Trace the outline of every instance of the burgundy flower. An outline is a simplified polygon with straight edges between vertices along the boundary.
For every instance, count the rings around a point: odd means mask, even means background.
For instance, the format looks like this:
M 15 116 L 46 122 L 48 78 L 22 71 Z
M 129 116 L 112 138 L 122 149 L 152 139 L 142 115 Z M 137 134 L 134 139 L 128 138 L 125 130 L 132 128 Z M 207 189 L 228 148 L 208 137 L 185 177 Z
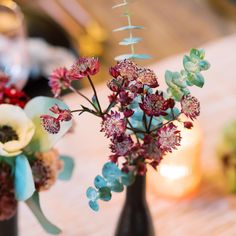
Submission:
M 193 127 L 193 123 L 188 121 L 184 121 L 186 122 L 183 122 L 185 128 L 190 129 Z
M 77 75 L 77 79 L 79 79 L 87 76 L 91 76 L 97 74 L 99 70 L 100 65 L 99 64 L 98 58 L 91 57 L 93 58 L 87 57 L 81 57 L 73 64 L 70 71 L 76 78 Z
M 107 86 L 111 91 L 115 92 L 119 92 L 121 89 L 122 91 L 122 89 L 126 83 L 124 84 L 125 81 L 124 80 L 121 76 L 116 77 L 118 78 L 114 78 L 110 80 L 107 82 Z
M 164 105 L 165 109 L 169 109 L 169 108 L 173 109 L 175 105 L 175 103 L 174 99 L 170 98 L 166 100 Z
M 144 68 L 139 68 L 138 73 L 137 82 L 138 82 L 144 85 L 147 85 L 152 88 L 155 88 L 159 86 L 157 79 L 157 77 L 153 70 Z
M 163 111 L 166 110 L 165 104 L 165 100 L 162 93 L 161 94 L 155 93 L 157 94 L 150 94 L 146 95 L 142 102 L 142 103 L 139 104 L 141 109 L 148 115 L 151 116 L 156 116 L 165 115 L 167 114 Z
M 0 99 L 0 104 L 9 104 L 16 105 L 22 108 L 25 106 L 29 99 L 25 93 L 24 92 L 17 89 L 16 89 L 14 85 L 9 86 L 11 87 L 4 87 L 0 93 L 1 94 Z
M 142 145 L 143 153 L 145 154 L 143 154 L 146 159 L 149 159 L 155 161 L 159 164 L 162 159 L 163 152 L 162 154 L 161 150 L 158 147 L 156 141 L 156 139 L 151 135 L 147 135 L 144 137 L 144 141 Z
M 122 135 L 125 131 L 126 127 L 126 123 L 125 120 L 120 117 L 120 113 L 111 111 L 111 114 L 107 114 L 104 118 L 102 123 L 102 127 L 101 131 L 105 132 L 105 135 L 108 137 L 113 137 Z
M 116 66 L 115 66 L 110 69 L 110 73 L 114 78 L 118 78 L 116 77 L 120 76 L 126 80 L 131 81 L 137 79 L 138 75 L 138 69 L 137 65 L 133 62 L 129 60 L 126 60 L 118 62 Z
M 130 92 L 125 91 L 121 91 L 119 94 L 118 100 L 122 106 L 126 106 L 132 103 L 133 99 L 134 99 L 132 95 L 133 94 L 128 93 Z
M 172 149 L 176 149 L 177 146 L 180 146 L 181 137 L 180 135 L 180 131 L 178 131 L 176 126 L 172 123 L 166 125 L 159 129 L 157 134 L 158 136 L 157 143 L 159 148 L 163 153 L 166 152 L 172 152 Z
M 142 83 L 138 82 L 133 83 L 133 82 L 130 84 L 129 84 L 128 88 L 130 92 L 134 93 L 135 94 L 140 94 L 144 92 L 144 87 Z
M 67 89 L 70 85 L 71 83 L 71 79 L 69 71 L 65 68 L 56 68 L 52 73 L 49 78 L 49 85 L 51 88 L 51 90 L 55 97 L 58 97 L 63 89 Z
M 53 134 L 55 134 L 59 132 L 60 130 L 60 123 L 59 119 L 56 118 L 52 116 L 48 115 L 41 115 L 40 117 L 42 121 L 42 124 L 45 130 L 50 133 Z
M 123 135 L 115 137 L 112 141 L 113 142 L 110 147 L 110 148 L 115 155 L 118 156 L 123 156 L 127 154 L 129 152 L 133 145 L 133 141 L 132 141 L 131 137 L 124 134 Z
M 131 117 L 134 113 L 135 112 L 131 109 L 126 108 L 123 112 L 124 116 L 127 118 Z
M 188 117 L 193 120 L 194 119 L 198 116 L 200 115 L 200 104 L 198 100 L 194 97 L 190 95 L 186 95 L 188 96 L 184 96 L 181 101 L 181 106 L 182 110 L 181 111 Z

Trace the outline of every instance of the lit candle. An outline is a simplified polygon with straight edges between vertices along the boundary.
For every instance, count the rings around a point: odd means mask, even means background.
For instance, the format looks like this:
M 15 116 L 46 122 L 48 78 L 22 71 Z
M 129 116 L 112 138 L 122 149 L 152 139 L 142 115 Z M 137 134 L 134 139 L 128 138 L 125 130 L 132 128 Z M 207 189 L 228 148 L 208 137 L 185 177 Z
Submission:
M 202 141 L 202 135 L 201 130 L 198 123 L 194 122 L 194 127 L 190 130 L 183 128 L 182 124 L 177 125 L 179 130 L 181 130 L 181 137 L 182 135 L 181 145 L 178 149 L 169 154 L 164 157 L 157 171 L 155 171 L 151 168 L 149 168 L 148 173 L 148 186 L 152 192 L 153 191 L 162 196 L 180 198 L 189 196 L 193 194 L 197 189 L 201 180 L 201 171 L 200 160 Z

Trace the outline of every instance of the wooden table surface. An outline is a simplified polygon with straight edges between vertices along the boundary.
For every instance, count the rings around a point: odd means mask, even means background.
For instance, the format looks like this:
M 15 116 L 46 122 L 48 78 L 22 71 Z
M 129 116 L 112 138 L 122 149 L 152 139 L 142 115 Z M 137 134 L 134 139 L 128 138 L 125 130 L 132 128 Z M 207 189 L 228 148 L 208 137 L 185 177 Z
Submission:
M 236 118 L 236 75 L 235 71 L 236 65 L 236 35 L 204 46 L 206 50 L 206 57 L 212 64 L 211 69 L 205 73 L 207 83 L 203 89 L 194 89 L 194 94 L 201 100 L 202 108 L 200 123 L 204 132 L 204 145 L 202 155 L 202 164 L 204 172 L 203 180 L 199 191 L 192 199 L 182 200 L 170 200 L 159 198 L 149 189 L 148 194 L 148 199 L 156 230 L 157 236 L 236 236 L 236 197 L 228 194 L 223 183 L 215 155 L 215 146 L 221 129 L 226 122 Z M 79 118 L 74 133 L 68 135 L 57 145 L 61 152 L 74 156 L 76 163 L 75 174 L 69 183 L 59 182 L 49 191 L 41 194 L 42 205 L 46 214 L 52 221 L 63 229 L 62 236 L 112 236 L 115 228 L 118 216 L 123 204 L 124 194 L 114 194 L 113 199 L 109 203 L 101 204 L 101 208 L 99 213 L 92 212 L 87 205 L 87 200 L 85 194 L 87 187 L 91 185 L 95 176 L 100 173 L 103 164 L 109 155 L 108 142 L 99 131 L 99 120 L 89 115 L 84 115 Z M 47 236 L 23 202 L 20 206 L 20 236 Z M 182 67 L 182 54 L 167 59 L 153 66 L 160 79 L 160 83 L 164 83 L 163 77 L 165 69 L 178 70 Z M 76 108 L 81 101 L 70 94 L 66 99 L 71 108 Z M 108 91 L 104 85 L 99 87 L 99 92 L 101 99 L 105 105 Z M 85 94 L 91 94 L 90 90 L 85 90 Z

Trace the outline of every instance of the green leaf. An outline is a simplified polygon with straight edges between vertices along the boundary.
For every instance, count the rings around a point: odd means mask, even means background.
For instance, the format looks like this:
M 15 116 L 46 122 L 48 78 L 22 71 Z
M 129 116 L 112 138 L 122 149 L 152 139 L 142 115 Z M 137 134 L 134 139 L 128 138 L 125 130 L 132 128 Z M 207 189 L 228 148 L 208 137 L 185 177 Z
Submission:
M 28 161 L 27 157 L 23 155 L 20 155 L 16 157 L 15 161 L 15 165 L 14 182 L 16 199 L 19 201 L 24 201 L 31 197 L 33 194 L 35 190 L 35 186 L 34 182 L 31 168 Z
M 70 180 L 73 172 L 75 163 L 74 162 L 73 158 L 72 158 L 68 156 L 62 155 L 61 157 L 60 155 L 60 160 L 63 161 L 63 170 L 61 170 L 58 176 L 58 179 L 67 181 Z
M 149 55 L 145 54 L 125 54 L 115 57 L 116 62 L 117 61 L 121 61 L 127 59 L 127 60 L 130 59 L 150 59 L 151 57 Z
M 143 38 L 137 37 L 133 38 L 124 38 L 120 43 L 119 41 L 119 45 L 126 45 L 124 46 L 129 45 L 135 44 L 143 40 L 141 39 Z
M 198 49 L 200 50 L 196 49 L 191 49 L 190 53 L 190 57 L 197 59 L 203 60 L 205 56 L 205 52 L 204 49 Z
M 58 227 L 53 224 L 46 218 L 41 209 L 39 198 L 39 196 L 38 192 L 35 191 L 32 197 L 26 201 L 27 206 L 29 207 L 41 225 L 46 232 L 52 234 L 57 235 L 61 233 L 62 232 Z
M 95 95 L 92 97 L 92 102 L 95 107 L 95 110 L 96 108 L 98 112 L 99 111 L 99 107 L 97 99 Z
M 198 65 L 199 66 L 201 70 L 208 70 L 210 67 L 210 63 L 204 60 L 203 60 L 199 62 Z
M 165 73 L 165 81 L 168 86 L 171 87 L 173 86 L 173 81 L 172 83 L 173 77 L 173 73 L 171 71 L 167 70 Z
M 168 89 L 171 94 L 175 100 L 180 101 L 183 96 L 184 95 L 180 89 L 176 86 L 175 88 L 171 87 L 168 88 L 170 89 Z
M 106 201 L 110 201 L 111 199 L 111 192 L 110 188 L 107 187 L 103 187 L 99 189 L 99 196 L 100 200 Z
M 173 75 L 173 80 L 172 80 L 174 84 L 178 86 L 178 87 L 185 88 L 187 85 L 186 80 L 184 76 L 180 76 L 182 75 L 178 72 L 174 72 Z
M 202 73 L 198 73 L 194 74 L 190 73 L 188 75 L 188 80 L 194 85 L 198 87 L 202 88 L 204 84 L 204 77 L 200 74 Z
M 144 27 L 143 26 L 139 26 L 127 25 L 129 26 L 124 26 L 113 30 L 113 32 L 117 32 L 126 30 L 139 29 L 144 29 Z

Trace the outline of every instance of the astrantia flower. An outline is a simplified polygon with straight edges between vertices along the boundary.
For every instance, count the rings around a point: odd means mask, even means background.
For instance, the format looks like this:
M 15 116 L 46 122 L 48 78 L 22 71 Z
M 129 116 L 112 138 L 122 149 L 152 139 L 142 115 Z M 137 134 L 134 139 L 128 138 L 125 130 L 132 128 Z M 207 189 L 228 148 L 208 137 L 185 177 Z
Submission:
M 141 109 L 148 115 L 151 116 L 156 116 L 165 115 L 167 114 L 163 111 L 166 109 L 165 104 L 165 100 L 163 96 L 163 94 L 159 94 L 157 93 L 155 94 L 150 94 L 146 95 L 142 102 L 142 103 L 139 104 Z
M 53 134 L 55 134 L 59 132 L 60 130 L 60 123 L 59 119 L 56 118 L 52 116 L 48 115 L 41 115 L 40 117 L 42 121 L 42 124 L 45 130 L 50 133 Z
M 56 68 L 52 73 L 49 78 L 49 85 L 51 88 L 51 90 L 55 97 L 58 97 L 63 89 L 67 89 L 70 86 L 71 82 L 70 72 L 65 68 Z
M 35 184 L 37 191 L 42 191 L 47 190 L 55 183 L 57 176 L 58 173 L 62 166 L 61 167 L 62 163 L 59 159 L 59 153 L 54 149 L 49 150 L 51 151 L 45 152 L 37 152 L 35 155 L 36 159 L 32 161 L 31 166 Z
M 166 125 L 159 129 L 157 135 L 158 135 L 157 142 L 159 149 L 163 152 L 172 152 L 173 149 L 176 149 L 177 146 L 180 146 L 181 137 L 180 135 L 180 131 L 178 131 L 176 126 L 172 123 L 171 123 L 167 125 Z
M 58 114 L 58 120 L 61 121 L 70 121 L 72 118 L 72 114 L 70 110 L 68 109 L 60 109 L 58 105 L 56 103 L 54 106 L 50 108 L 50 111 L 54 113 L 54 114 Z
M 14 156 L 20 154 L 24 148 L 28 145 L 31 140 L 33 136 L 35 131 L 35 127 L 33 123 L 27 116 L 23 110 L 20 107 L 6 104 L 1 104 L 0 107 L 0 156 Z
M 138 69 L 137 65 L 133 62 L 128 60 L 126 60 L 118 62 L 116 66 L 115 66 L 110 69 L 110 73 L 114 78 L 118 78 L 116 77 L 120 76 L 126 80 L 131 81 L 135 80 L 138 76 Z
M 156 140 L 153 136 L 149 135 L 146 135 L 144 138 L 144 143 L 143 141 L 142 148 L 144 153 L 144 157 L 147 159 L 153 160 L 159 164 L 162 159 L 163 152 L 162 154 L 161 150 L 158 147 L 156 141 Z
M 106 115 L 103 120 L 102 124 L 102 128 L 101 131 L 105 132 L 106 137 L 119 136 L 124 133 L 126 127 L 126 123 L 124 119 L 122 117 L 121 119 L 120 113 L 111 111 L 111 114 Z
M 124 88 L 125 86 L 124 82 L 125 83 L 124 79 L 120 76 L 116 77 L 118 78 L 114 78 L 110 80 L 107 82 L 107 86 L 110 90 L 114 92 L 118 92 L 118 91 L 122 90 L 123 86 Z
M 137 82 L 138 82 L 144 85 L 147 85 L 152 88 L 155 88 L 159 86 L 157 79 L 157 77 L 153 70 L 144 68 L 139 68 L 138 73 Z
M 182 110 L 181 111 L 188 117 L 193 120 L 194 119 L 198 116 L 200 115 L 200 104 L 198 100 L 194 97 L 190 95 L 186 95 L 188 96 L 184 96 L 181 101 L 181 106 Z
M 115 137 L 112 141 L 112 143 L 110 147 L 113 153 L 117 156 L 123 156 L 127 154 L 129 152 L 133 145 L 133 141 L 132 141 L 131 137 L 123 134 L 123 135 Z
M 70 71 L 71 71 L 71 73 L 78 76 L 78 78 L 82 78 L 87 76 L 91 76 L 97 74 L 99 70 L 100 65 L 99 64 L 98 58 L 91 57 L 93 58 L 85 57 L 81 57 L 73 64 Z

